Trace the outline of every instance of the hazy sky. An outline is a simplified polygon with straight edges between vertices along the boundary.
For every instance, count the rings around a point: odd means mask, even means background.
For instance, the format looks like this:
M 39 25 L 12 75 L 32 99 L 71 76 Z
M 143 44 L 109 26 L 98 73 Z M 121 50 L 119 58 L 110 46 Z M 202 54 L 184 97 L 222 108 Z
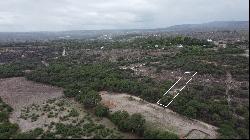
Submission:
M 40 31 L 73 30 L 96 29 L 114 29 L 137 28 L 150 28 L 165 27 L 176 24 L 199 23 L 224 20 L 248 20 L 249 0 L 0 0 L 0 32 L 11 31 Z

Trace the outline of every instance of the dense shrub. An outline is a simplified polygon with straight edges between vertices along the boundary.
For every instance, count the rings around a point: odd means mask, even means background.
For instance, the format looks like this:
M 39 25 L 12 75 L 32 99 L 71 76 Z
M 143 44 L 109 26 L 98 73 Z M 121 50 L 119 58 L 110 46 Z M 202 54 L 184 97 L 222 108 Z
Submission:
M 126 120 L 129 116 L 128 112 L 124 111 L 118 111 L 114 113 L 110 116 L 111 121 L 115 124 L 118 125 L 120 124 L 122 120 Z
M 19 66 L 11 64 L 8 64 L 4 65 L 0 65 L 0 78 L 4 78 L 13 77 L 23 76 L 24 74 L 22 70 Z
M 12 138 L 16 139 L 37 139 L 39 136 L 43 134 L 43 129 L 39 128 L 37 128 L 28 132 L 23 133 L 19 133 Z
M 99 117 L 107 117 L 109 112 L 109 108 L 100 104 L 99 105 L 95 107 L 95 115 Z
M 86 107 L 88 108 L 89 107 L 91 108 L 96 106 L 101 101 L 101 97 L 98 92 L 91 90 L 93 91 L 90 91 L 85 94 L 80 94 L 77 96 L 77 100 L 81 103 Z
M 144 131 L 143 137 L 146 139 L 179 139 L 179 137 L 175 134 L 170 132 L 157 130 L 148 130 L 148 129 Z
M 110 116 L 111 121 L 116 124 L 121 131 L 136 133 L 136 134 L 141 135 L 143 134 L 145 127 L 145 119 L 140 115 L 142 114 L 132 114 L 131 116 L 125 111 L 118 111 L 114 113 Z
M 8 139 L 10 138 L 17 133 L 19 128 L 17 124 L 12 124 L 8 122 L 3 122 L 5 123 L 0 123 L 0 138 L 3 139 Z

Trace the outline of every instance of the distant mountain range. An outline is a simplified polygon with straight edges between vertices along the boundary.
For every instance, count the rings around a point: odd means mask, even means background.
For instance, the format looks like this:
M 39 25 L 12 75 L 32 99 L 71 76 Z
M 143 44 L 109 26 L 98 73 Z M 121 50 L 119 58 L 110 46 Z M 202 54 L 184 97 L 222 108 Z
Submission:
M 117 30 L 87 30 L 65 31 L 59 31 L 55 32 L 51 31 L 45 32 L 0 32 L 0 43 L 2 42 L 17 41 L 22 41 L 43 40 L 68 39 L 81 39 L 94 38 L 107 34 L 118 35 L 136 33 L 140 34 L 141 33 L 145 33 L 168 32 L 203 32 L 210 31 L 239 30 L 249 30 L 249 21 L 214 21 L 216 22 L 212 22 L 200 24 L 190 24 L 176 25 L 165 28 L 151 29 L 139 29 Z
M 171 26 L 167 28 L 162 28 L 159 30 L 170 31 L 207 31 L 211 30 L 215 31 L 222 30 L 249 30 L 249 21 L 213 21 L 215 22 L 211 22 L 200 24 L 187 24 L 177 25 Z

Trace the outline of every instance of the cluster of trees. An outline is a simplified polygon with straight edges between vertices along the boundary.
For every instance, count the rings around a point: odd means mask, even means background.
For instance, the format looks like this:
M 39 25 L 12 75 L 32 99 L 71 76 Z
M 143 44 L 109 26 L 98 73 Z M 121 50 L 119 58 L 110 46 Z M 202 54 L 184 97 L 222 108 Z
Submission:
M 145 127 L 145 119 L 139 114 L 132 114 L 131 116 L 125 111 L 118 111 L 114 113 L 110 116 L 111 121 L 118 126 L 118 128 L 122 131 L 127 132 L 131 132 L 139 135 L 143 135 L 143 134 Z
M 27 78 L 34 81 L 50 84 L 58 86 L 65 88 L 64 93 L 67 97 L 75 97 L 79 101 L 84 104 L 93 106 L 97 105 L 100 98 L 98 95 L 99 94 L 95 91 L 106 90 L 117 92 L 127 92 L 134 95 L 140 96 L 145 99 L 153 102 L 157 100 L 161 96 L 161 92 L 167 89 L 167 87 L 162 88 L 156 86 L 160 86 L 156 84 L 146 83 L 142 83 L 138 81 L 134 78 L 130 76 L 128 72 L 120 70 L 111 65 L 102 64 L 84 65 L 77 66 L 73 65 L 57 64 L 53 64 L 46 68 L 39 69 L 27 75 Z
M 24 74 L 21 68 L 16 65 L 6 64 L 4 65 L 0 65 L 0 78 L 5 78 L 12 77 L 23 76 Z
M 13 136 L 13 139 L 36 139 L 44 133 L 44 130 L 41 128 L 36 128 L 36 129 L 28 131 L 28 132 L 21 133 L 17 133 L 17 134 Z
M 166 47 L 179 45 L 181 44 L 185 46 L 204 46 L 205 44 L 205 48 L 209 48 L 214 47 L 214 44 L 211 43 L 206 40 L 202 40 L 194 38 L 182 36 L 170 37 L 166 37 L 160 36 L 162 37 L 156 36 L 148 36 L 146 37 L 138 38 L 131 40 L 123 42 L 116 43 L 115 46 L 121 46 L 123 49 L 124 47 L 131 48 L 131 47 L 136 48 L 140 47 L 143 49 L 151 49 L 158 48 L 154 46 L 157 45 L 159 46 L 157 47 Z
M 93 91 L 89 91 L 85 94 L 78 94 L 76 97 L 77 101 L 83 104 L 85 106 L 83 107 L 92 108 L 98 105 L 101 100 L 101 98 L 100 94 L 96 91 L 92 90 Z
M 6 78 L 13 77 L 24 76 L 25 74 L 24 70 L 33 70 L 39 67 L 43 67 L 40 59 L 38 58 L 25 58 L 25 59 L 13 61 L 13 62 L 8 63 L 1 65 L 0 66 L 0 78 Z
M 107 117 L 109 114 L 109 108 L 100 104 L 96 106 L 94 110 L 96 116 L 101 117 Z
M 136 42 L 140 43 L 140 45 L 142 45 L 146 44 L 150 46 L 157 44 L 161 46 L 169 46 L 176 45 L 180 44 L 190 46 L 197 46 L 197 45 L 201 46 L 205 45 L 210 46 L 214 45 L 206 40 L 202 40 L 194 38 L 181 36 L 171 37 L 154 37 L 150 36 L 150 37 L 138 39 L 133 42 L 133 43 Z
M 173 57 L 168 56 L 164 56 L 163 58 L 157 60 L 157 61 L 161 61 L 160 62 L 161 65 L 157 64 L 149 64 L 156 67 L 162 70 L 163 69 L 167 69 L 167 70 L 171 69 L 175 70 L 176 69 L 180 69 L 184 71 L 196 71 L 200 74 L 210 74 L 214 76 L 215 77 L 221 77 L 226 75 L 226 71 L 230 71 L 232 73 L 233 77 L 234 78 L 240 81 L 247 81 L 249 78 L 249 67 L 248 69 L 249 64 L 249 60 L 247 57 L 243 56 L 239 56 L 238 54 L 244 52 L 244 50 L 235 47 L 231 47 L 223 49 L 220 49 L 217 51 L 212 50 L 197 46 L 190 46 L 186 47 L 183 47 L 177 55 Z M 147 60 L 148 64 L 149 63 L 156 60 L 150 59 Z
M 8 139 L 15 135 L 18 131 L 19 128 L 17 124 L 13 124 L 9 122 L 9 114 L 11 113 L 12 109 L 12 108 L 2 101 L 1 96 L 0 98 L 0 138 L 3 139 Z
M 46 139 L 51 139 L 70 138 L 75 138 L 73 139 L 79 138 L 77 139 L 85 137 L 100 139 L 118 139 L 122 137 L 118 134 L 114 133 L 114 131 L 110 129 L 106 128 L 102 125 L 98 125 L 91 122 L 88 123 L 86 123 L 81 126 L 79 125 L 66 124 L 60 123 L 53 123 L 55 124 L 51 125 L 52 127 L 55 126 L 55 131 L 44 131 L 43 129 L 39 128 L 26 132 L 22 133 L 19 133 L 13 136 L 12 138 L 17 139 L 35 139 L 39 138 Z
M 167 131 L 155 130 L 151 129 L 151 130 L 148 129 L 144 131 L 144 135 L 143 135 L 145 139 L 179 139 L 179 137 L 175 134 Z
M 205 45 L 206 48 L 214 47 L 214 44 L 205 40 L 194 38 L 182 36 L 171 37 L 161 36 L 145 36 L 137 38 L 134 36 L 135 37 L 130 37 L 119 39 L 121 38 L 116 38 L 113 40 L 75 40 L 67 41 L 62 43 L 63 46 L 73 48 L 80 48 L 84 47 L 85 48 L 89 48 L 93 49 L 98 48 L 105 46 L 105 49 L 127 48 L 133 48 L 152 49 L 158 49 L 154 46 L 157 45 L 160 47 L 166 47 L 175 45 L 179 45 L 181 44 L 187 46 L 201 46 Z
M 227 46 L 226 48 L 222 48 L 218 49 L 219 52 L 217 53 L 224 54 L 241 54 L 245 53 L 245 50 L 241 48 L 239 48 L 235 46 Z
M 154 128 L 146 128 L 145 123 L 146 122 L 142 115 L 137 113 L 131 115 L 127 114 L 129 113 L 125 111 L 117 111 L 110 115 L 109 117 L 112 122 L 118 126 L 119 130 L 126 132 L 131 132 L 143 137 L 147 139 L 178 139 L 179 137 L 175 134 L 171 132 L 159 130 L 157 130 Z

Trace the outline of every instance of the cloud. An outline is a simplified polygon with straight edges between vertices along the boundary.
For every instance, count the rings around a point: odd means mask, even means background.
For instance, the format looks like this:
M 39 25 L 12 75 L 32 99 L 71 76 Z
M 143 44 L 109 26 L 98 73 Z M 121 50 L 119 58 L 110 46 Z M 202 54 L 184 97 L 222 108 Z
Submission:
M 249 0 L 167 0 L 8 0 L 6 1 L 0 1 L 0 31 L 25 31 L 70 30 L 97 29 L 113 29 L 136 28 L 148 28 L 165 27 L 176 24 L 193 23 L 199 23 L 217 20 L 248 20 Z

